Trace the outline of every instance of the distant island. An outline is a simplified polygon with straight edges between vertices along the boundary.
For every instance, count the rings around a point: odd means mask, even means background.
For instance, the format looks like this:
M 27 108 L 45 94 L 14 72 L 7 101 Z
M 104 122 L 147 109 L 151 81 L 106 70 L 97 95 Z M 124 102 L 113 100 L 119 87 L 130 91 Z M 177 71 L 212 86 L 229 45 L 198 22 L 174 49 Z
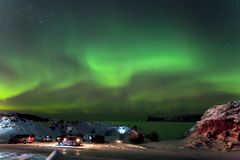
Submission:
M 192 115 L 182 115 L 176 116 L 162 117 L 154 116 L 150 115 L 148 116 L 146 121 L 155 121 L 170 122 L 195 122 L 201 120 L 201 116 L 203 115 L 199 114 L 194 114 Z

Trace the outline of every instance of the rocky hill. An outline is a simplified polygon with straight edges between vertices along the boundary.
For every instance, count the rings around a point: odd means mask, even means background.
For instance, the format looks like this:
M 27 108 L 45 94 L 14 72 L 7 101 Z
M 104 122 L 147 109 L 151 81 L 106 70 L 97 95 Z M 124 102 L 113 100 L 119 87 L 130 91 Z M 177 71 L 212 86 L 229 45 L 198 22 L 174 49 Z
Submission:
M 239 147 L 240 135 L 240 101 L 232 101 L 225 104 L 220 105 L 216 105 L 211 108 L 207 110 L 201 118 L 201 120 L 197 122 L 193 128 L 188 132 L 187 137 L 187 141 L 186 146 L 190 147 L 218 149 L 222 149 L 227 150 L 235 149 Z

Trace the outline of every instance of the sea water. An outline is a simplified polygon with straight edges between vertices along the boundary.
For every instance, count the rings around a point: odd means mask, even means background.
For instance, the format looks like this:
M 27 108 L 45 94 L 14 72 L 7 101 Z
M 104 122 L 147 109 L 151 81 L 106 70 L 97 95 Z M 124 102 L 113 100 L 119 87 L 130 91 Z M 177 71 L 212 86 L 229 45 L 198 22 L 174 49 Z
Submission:
M 156 122 L 138 121 L 124 121 L 126 122 L 120 121 L 111 121 L 110 123 L 117 125 L 125 125 L 130 127 L 137 126 L 137 130 L 138 129 L 143 131 L 145 135 L 150 133 L 154 131 L 158 133 L 159 135 L 160 140 L 175 140 L 181 138 L 194 124 L 194 122 Z

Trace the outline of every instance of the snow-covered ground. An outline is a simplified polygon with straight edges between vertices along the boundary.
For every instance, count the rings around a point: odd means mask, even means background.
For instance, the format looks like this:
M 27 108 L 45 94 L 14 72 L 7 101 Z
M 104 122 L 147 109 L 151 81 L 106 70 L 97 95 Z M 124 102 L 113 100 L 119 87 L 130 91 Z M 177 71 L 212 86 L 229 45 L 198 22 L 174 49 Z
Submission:
M 0 159 L 3 160 L 43 160 L 47 158 L 47 155 L 35 153 L 26 153 L 10 152 L 0 152 Z
M 141 146 L 121 143 L 99 144 L 83 144 L 83 146 L 77 147 L 57 147 L 55 143 L 48 143 L 22 144 L 9 144 L 0 144 L 0 153 L 2 147 L 9 150 L 13 150 L 14 152 L 2 153 L 6 157 L 10 157 L 11 154 L 14 158 L 10 159 L 6 158 L 5 160 L 19 160 L 18 157 L 35 156 L 32 154 L 36 154 L 36 159 L 44 156 L 43 152 L 49 151 L 49 155 L 55 149 L 57 153 L 54 160 L 77 160 L 81 159 L 88 160 L 130 160 L 134 159 L 141 160 L 187 160 L 185 159 L 192 160 L 235 160 L 239 159 L 240 153 L 238 152 L 227 152 L 207 150 L 203 150 L 191 149 L 180 147 L 182 141 L 161 141 L 163 142 L 148 143 Z M 13 149 L 21 149 L 23 153 L 15 152 Z M 34 158 L 30 158 L 31 160 L 35 160 Z M 23 154 L 25 150 L 27 153 Z M 26 160 L 28 159 L 21 159 Z
M 121 143 L 115 142 L 106 144 L 102 144 L 86 143 L 81 144 L 83 145 L 77 146 L 60 146 L 56 143 L 58 142 L 51 142 L 47 143 L 41 142 L 35 142 L 37 143 L 25 144 L 0 144 L 0 147 L 7 148 L 12 148 L 16 147 L 21 148 L 32 147 L 41 148 L 58 149 L 64 148 L 69 149 L 94 149 L 99 150 L 104 149 L 104 150 L 108 148 L 111 149 L 120 149 L 124 150 L 133 149 L 147 149 L 147 148 L 143 146 L 130 144 L 126 143 Z

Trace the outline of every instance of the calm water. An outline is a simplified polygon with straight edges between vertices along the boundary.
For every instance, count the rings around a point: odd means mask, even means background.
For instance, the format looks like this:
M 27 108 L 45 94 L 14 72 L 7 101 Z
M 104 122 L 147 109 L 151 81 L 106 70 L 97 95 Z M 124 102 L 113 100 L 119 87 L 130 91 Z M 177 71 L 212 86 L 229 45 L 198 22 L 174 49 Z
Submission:
M 131 127 L 135 125 L 138 127 L 136 128 L 143 130 L 145 134 L 151 133 L 152 131 L 156 131 L 159 135 L 160 140 L 166 140 L 177 139 L 181 136 L 187 131 L 194 125 L 194 122 L 153 122 L 137 121 L 133 121 L 129 122 L 110 122 L 117 125 L 127 125 Z

